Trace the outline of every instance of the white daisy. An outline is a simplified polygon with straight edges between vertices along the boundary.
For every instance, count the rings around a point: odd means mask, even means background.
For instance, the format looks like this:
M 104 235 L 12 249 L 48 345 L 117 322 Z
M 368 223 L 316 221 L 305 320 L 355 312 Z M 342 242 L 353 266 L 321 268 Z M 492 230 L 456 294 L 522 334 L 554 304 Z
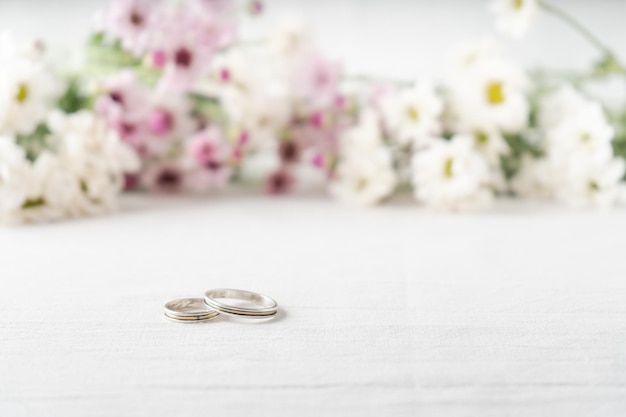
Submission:
M 336 178 L 331 185 L 330 191 L 339 201 L 360 205 L 373 205 L 379 203 L 393 192 L 397 183 L 397 177 L 393 167 L 393 158 L 391 152 L 383 143 L 381 130 L 376 115 L 366 111 L 362 116 L 359 124 L 346 132 L 341 139 L 342 150 L 341 159 L 336 172 Z
M 556 91 L 542 98 L 539 104 L 538 119 L 539 125 L 542 129 L 547 130 L 553 128 L 561 123 L 565 119 L 581 112 L 585 108 L 589 101 L 579 92 L 569 85 L 564 85 Z
M 277 57 L 288 59 L 298 56 L 308 51 L 312 45 L 312 40 L 309 30 L 302 19 L 299 16 L 283 15 L 271 30 L 268 42 L 270 51 Z
M 500 45 L 496 41 L 491 38 L 482 38 L 477 41 L 465 42 L 458 45 L 454 48 L 449 59 L 448 72 L 447 76 L 449 81 L 453 83 L 458 81 L 463 82 L 463 77 L 473 70 L 479 63 L 497 56 L 500 49 Z
M 452 111 L 461 132 L 479 126 L 483 128 L 491 128 L 510 133 L 519 132 L 528 125 L 529 107 L 525 93 L 528 82 L 524 72 L 517 66 L 506 60 L 495 58 L 478 63 L 462 84 L 455 85 L 452 94 Z
M 42 63 L 23 58 L 17 58 L 0 66 L 0 133 L 9 134 L 29 134 L 43 121 L 54 105 L 61 92 L 61 84 Z
M 245 132 L 248 136 L 250 145 L 254 147 L 267 145 L 269 143 L 277 141 L 279 137 L 280 131 L 288 122 L 291 115 L 286 95 L 277 92 L 267 91 L 263 92 L 257 91 L 253 94 L 231 90 L 229 94 L 222 96 L 223 100 L 222 102 L 231 122 L 241 130 Z
M 70 115 L 66 115 L 55 111 L 48 120 L 48 124 L 56 141 L 59 145 L 58 153 L 62 166 L 70 172 L 79 182 L 84 191 L 78 199 L 74 201 L 68 209 L 69 215 L 78 215 L 93 214 L 112 209 L 124 183 L 124 174 L 134 172 L 139 168 L 139 162 L 137 157 L 130 147 L 121 141 L 115 133 L 108 130 L 104 121 L 95 117 L 91 112 L 83 111 Z
M 606 161 L 612 157 L 613 151 L 611 144 L 614 134 L 614 129 L 604 115 L 604 111 L 599 103 L 590 102 L 579 106 L 576 112 L 572 112 L 558 124 L 547 132 L 546 136 L 549 155 L 554 159 L 565 160 L 580 155 L 601 161 Z
M 620 158 L 613 158 L 605 161 L 576 158 L 577 159 L 567 166 L 567 170 L 560 172 L 564 179 L 556 191 L 556 198 L 571 206 L 578 207 L 608 208 L 620 201 L 622 189 L 621 182 L 626 171 L 625 161 Z
M 520 168 L 510 182 L 512 191 L 519 197 L 523 198 L 547 200 L 553 198 L 559 182 L 558 171 L 552 163 L 544 158 L 535 158 L 525 155 L 522 159 Z
M 446 210 L 465 210 L 483 208 L 490 204 L 493 196 L 490 186 L 490 174 L 488 165 L 486 161 L 475 148 L 473 138 L 465 135 L 458 135 L 449 140 L 439 139 L 426 149 L 417 151 L 412 159 L 414 193 L 418 201 L 432 208 Z
M 443 102 L 436 93 L 434 85 L 427 81 L 417 83 L 414 87 L 390 93 L 382 100 L 381 107 L 384 123 L 390 134 L 392 139 L 403 145 L 412 144 L 416 146 L 425 146 L 434 137 L 441 133 L 441 124 L 440 119 L 443 109 Z
M 502 33 L 518 39 L 524 36 L 528 31 L 531 25 L 535 20 L 539 10 L 539 5 L 538 0 L 496 0 L 491 3 L 491 10 L 496 16 L 496 29 Z
M 18 146 L 13 138 L 4 136 L 0 138 L 0 215 L 17 211 L 23 207 L 28 202 L 36 199 L 39 191 L 39 188 L 30 163 L 26 159 L 23 149 Z
M 59 157 L 49 152 L 43 152 L 37 159 L 34 164 L 34 172 L 38 181 L 41 185 L 41 198 L 47 206 L 55 208 L 62 211 L 68 210 L 75 201 L 80 198 L 81 192 L 81 185 L 78 177 L 67 168 Z

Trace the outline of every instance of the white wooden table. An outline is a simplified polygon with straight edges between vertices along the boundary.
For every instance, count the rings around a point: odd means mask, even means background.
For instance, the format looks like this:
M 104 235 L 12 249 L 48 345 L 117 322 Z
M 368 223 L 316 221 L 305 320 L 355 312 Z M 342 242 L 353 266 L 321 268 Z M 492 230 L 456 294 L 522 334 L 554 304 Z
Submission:
M 181 416 L 185 415 L 340 416 L 626 416 L 626 212 L 588 213 L 504 202 L 489 214 L 455 216 L 431 213 L 400 203 L 371 210 L 350 208 L 317 198 L 275 199 L 233 196 L 199 200 L 153 200 L 127 196 L 122 213 L 115 216 L 48 225 L 0 229 L 0 417 Z M 276 297 L 284 310 L 274 322 L 251 324 L 223 320 L 201 324 L 177 324 L 162 319 L 162 305 L 172 298 L 197 295 L 214 286 L 257 290 Z

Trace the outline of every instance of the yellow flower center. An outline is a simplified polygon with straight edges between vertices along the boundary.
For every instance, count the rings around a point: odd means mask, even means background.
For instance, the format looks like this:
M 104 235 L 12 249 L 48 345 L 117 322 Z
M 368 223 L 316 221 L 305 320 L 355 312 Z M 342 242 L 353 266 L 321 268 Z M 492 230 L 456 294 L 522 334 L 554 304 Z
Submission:
M 503 103 L 505 100 L 505 96 L 503 91 L 503 87 L 501 82 L 493 82 L 488 85 L 486 91 L 487 99 L 490 104 L 497 105 Z
M 594 181 L 592 181 L 589 183 L 589 187 L 591 191 L 599 191 L 600 189 L 599 185 Z
M 513 5 L 514 9 L 518 10 L 522 8 L 524 4 L 524 0 L 513 0 Z
M 368 180 L 365 178 L 359 178 L 356 183 L 356 190 L 359 191 L 363 191 L 368 185 Z
M 484 132 L 479 132 L 476 132 L 474 136 L 477 144 L 480 145 L 485 145 L 488 141 L 488 135 Z
M 585 143 L 590 141 L 591 137 L 591 136 L 588 132 L 584 132 L 580 137 L 581 142 Z
M 419 113 L 416 107 L 415 106 L 411 106 L 407 108 L 407 115 L 410 120 L 414 122 L 417 122 L 419 119 Z
M 444 176 L 447 178 L 451 178 L 454 176 L 453 169 L 454 160 L 452 158 L 448 158 L 445 162 L 444 167 Z
M 23 83 L 20 83 L 18 87 L 18 91 L 16 95 L 15 96 L 15 100 L 19 102 L 19 103 L 23 103 L 28 99 L 29 95 L 29 89 L 27 85 Z

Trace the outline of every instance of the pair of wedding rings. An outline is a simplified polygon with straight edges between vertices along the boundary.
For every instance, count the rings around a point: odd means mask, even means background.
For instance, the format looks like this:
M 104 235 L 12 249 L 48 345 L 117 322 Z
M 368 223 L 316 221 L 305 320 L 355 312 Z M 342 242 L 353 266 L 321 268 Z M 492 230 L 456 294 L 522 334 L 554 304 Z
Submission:
M 198 322 L 212 320 L 222 314 L 232 316 L 257 319 L 265 319 L 272 318 L 277 314 L 278 305 L 275 300 L 265 295 L 250 291 L 231 289 L 213 289 L 205 292 L 204 298 L 186 298 L 173 300 L 164 305 L 164 314 L 169 319 L 180 322 Z

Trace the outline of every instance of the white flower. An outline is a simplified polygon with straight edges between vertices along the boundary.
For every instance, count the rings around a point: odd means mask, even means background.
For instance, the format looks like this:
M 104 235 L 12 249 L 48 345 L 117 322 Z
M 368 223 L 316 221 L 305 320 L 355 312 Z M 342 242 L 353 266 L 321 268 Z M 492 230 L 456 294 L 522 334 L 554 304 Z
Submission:
M 375 114 L 365 111 L 358 125 L 344 133 L 341 139 L 341 159 L 336 172 L 336 179 L 331 185 L 331 193 L 340 201 L 361 205 L 373 205 L 379 203 L 393 192 L 397 183 L 397 177 L 393 167 L 393 158 L 391 152 L 383 143 L 378 119 Z
M 61 91 L 59 82 L 41 62 L 21 57 L 16 58 L 0 65 L 0 133 L 12 135 L 17 134 L 29 134 L 45 119 L 48 113 L 52 108 Z
M 417 83 L 414 87 L 390 93 L 382 99 L 381 107 L 385 124 L 391 135 L 392 139 L 403 145 L 412 144 L 419 146 L 427 145 L 430 140 L 441 133 L 441 126 L 440 119 L 443 109 L 443 103 L 436 93 L 434 85 L 427 81 Z
M 277 140 L 281 129 L 287 124 L 291 116 L 289 92 L 287 88 L 287 80 L 280 76 L 264 51 L 252 50 L 239 51 L 233 50 L 221 55 L 214 66 L 213 79 L 213 85 L 208 86 L 208 90 L 218 96 L 230 123 L 240 130 L 246 132 L 253 147 L 262 147 Z
M 579 106 L 578 111 L 571 113 L 558 124 L 547 132 L 546 136 L 547 140 L 548 152 L 552 159 L 564 160 L 581 155 L 601 161 L 606 161 L 612 157 L 613 151 L 611 144 L 614 134 L 614 130 L 606 118 L 603 110 L 599 103 L 590 102 L 583 106 Z
M 500 132 L 494 129 L 489 129 L 483 130 L 477 129 L 470 133 L 474 140 L 476 149 L 484 156 L 491 168 L 500 167 L 501 157 L 509 153 L 510 149 L 506 141 Z
M 43 152 L 37 159 L 34 164 L 34 172 L 38 181 L 41 186 L 41 198 L 45 201 L 46 205 L 62 210 L 67 210 L 80 197 L 81 191 L 81 185 L 77 176 L 67 169 L 57 155 L 47 152 Z
M 289 59 L 300 55 L 308 51 L 312 44 L 311 35 L 303 20 L 299 16 L 283 15 L 271 30 L 268 42 L 270 51 L 277 57 Z
M 533 158 L 529 156 L 524 156 L 521 161 L 521 165 L 518 171 L 511 181 L 511 188 L 516 195 L 523 198 L 538 199 L 550 199 L 554 197 L 558 182 L 558 171 L 554 165 L 548 160 L 544 158 Z
M 493 194 L 489 187 L 490 175 L 488 164 L 475 148 L 472 137 L 462 135 L 458 135 L 449 140 L 439 139 L 426 149 L 417 151 L 412 159 L 414 192 L 417 200 L 435 209 L 452 210 L 465 210 L 482 208 L 487 206 L 492 202 Z
M 355 148 L 369 148 L 367 149 L 382 147 L 384 143 L 380 126 L 380 120 L 377 114 L 373 111 L 369 109 L 364 109 L 360 114 L 358 123 L 350 129 L 346 130 L 340 138 L 341 153 L 348 153 Z
M 625 162 L 620 158 L 613 158 L 609 160 L 603 161 L 591 159 L 581 159 L 569 165 L 566 171 L 562 172 L 564 179 L 556 191 L 556 198 L 571 206 L 578 207 L 608 208 L 620 201 L 621 188 L 620 183 L 626 171 Z
M 475 69 L 477 65 L 486 60 L 494 58 L 497 56 L 501 46 L 494 40 L 490 38 L 483 38 L 477 41 L 465 42 L 458 45 L 453 49 L 450 60 L 447 76 L 451 83 L 458 82 L 464 82 L 463 77 Z
M 252 147 L 263 146 L 269 143 L 277 141 L 281 130 L 287 123 L 291 115 L 286 96 L 278 92 L 267 91 L 263 92 L 258 91 L 254 94 L 249 94 L 246 92 L 236 92 L 231 90 L 231 94 L 223 95 L 223 104 L 231 122 L 241 130 L 247 133 Z
M 544 129 L 545 139 L 545 157 L 538 159 L 525 159 L 520 170 L 512 182 L 512 188 L 518 195 L 543 198 L 553 198 L 575 207 L 596 207 L 605 208 L 620 202 L 622 187 L 621 183 L 625 170 L 623 158 L 614 158 L 612 144 L 614 132 L 599 104 L 585 99 L 568 86 L 545 98 L 542 102 L 540 110 L 540 123 Z
M 538 0 L 494 0 L 491 5 L 491 10 L 496 16 L 496 29 L 502 33 L 518 39 L 524 36 L 528 31 L 531 25 L 537 16 L 539 8 Z
M 84 110 L 70 115 L 66 115 L 58 111 L 53 112 L 48 119 L 48 126 L 57 139 L 61 146 L 60 154 L 80 160 L 87 158 L 97 161 L 100 166 L 111 172 L 133 172 L 139 168 L 139 162 L 134 152 L 125 144 L 121 141 L 118 135 L 108 129 L 104 122 L 89 111 Z
M 0 214 L 8 212 L 13 212 L 18 210 L 29 201 L 36 199 L 38 192 L 38 186 L 31 165 L 26 159 L 24 152 L 15 142 L 13 138 L 7 137 L 0 137 Z
M 258 183 L 275 171 L 279 169 L 281 162 L 279 156 L 277 143 L 268 143 L 256 149 L 252 152 L 246 155 L 242 160 L 241 169 L 241 176 L 244 181 L 252 183 Z
M 565 85 L 554 92 L 544 97 L 540 100 L 539 106 L 538 119 L 539 125 L 542 129 L 547 130 L 555 127 L 560 124 L 563 120 L 581 112 L 585 109 L 589 102 L 582 94 L 569 85 Z
M 53 112 L 48 121 L 48 125 L 58 146 L 58 177 L 53 180 L 51 194 L 67 192 L 67 196 L 59 196 L 57 203 L 62 204 L 70 203 L 65 208 L 69 216 L 96 214 L 114 208 L 116 198 L 123 186 L 124 174 L 136 171 L 140 164 L 134 152 L 114 133 L 108 130 L 103 120 L 96 118 L 91 112 L 83 111 L 71 115 L 66 115 L 59 112 Z M 82 191 L 78 196 L 75 192 L 75 184 L 80 184 Z M 65 169 L 68 174 L 60 174 Z M 63 188 L 55 191 L 56 186 Z M 48 165 L 54 166 L 53 160 Z M 68 178 L 70 174 L 74 179 Z
M 497 58 L 493 58 L 478 63 L 472 71 L 460 82 L 454 84 L 452 94 L 452 111 L 457 120 L 458 130 L 465 131 L 477 128 L 486 129 L 495 129 L 510 133 L 515 133 L 520 131 L 528 125 L 529 107 L 525 94 L 525 90 L 528 82 L 524 73 L 519 67 L 508 61 Z

